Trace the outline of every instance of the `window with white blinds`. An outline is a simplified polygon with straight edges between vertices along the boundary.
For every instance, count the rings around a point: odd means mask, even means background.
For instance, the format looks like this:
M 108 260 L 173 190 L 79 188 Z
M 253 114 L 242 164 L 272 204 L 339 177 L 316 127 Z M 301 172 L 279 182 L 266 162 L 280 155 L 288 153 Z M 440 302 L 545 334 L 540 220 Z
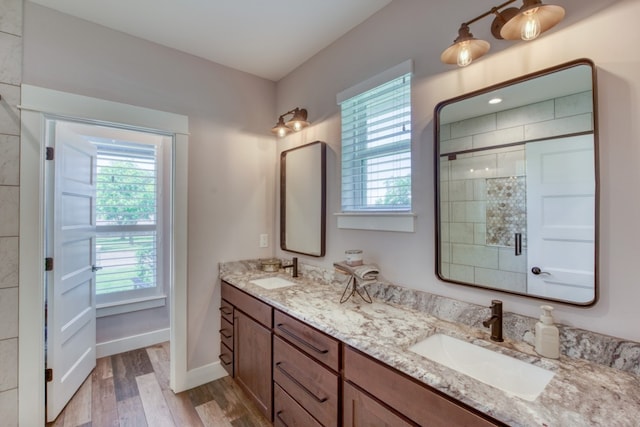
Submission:
M 96 292 L 99 303 L 152 295 L 160 293 L 159 248 L 160 219 L 159 212 L 159 147 L 155 144 L 111 140 L 109 141 L 93 141 L 97 148 L 96 239 L 96 264 L 102 268 L 96 274 Z
M 342 212 L 362 212 L 371 211 L 378 212 L 411 211 L 411 73 L 405 73 L 373 88 L 357 94 L 341 101 L 342 133 Z

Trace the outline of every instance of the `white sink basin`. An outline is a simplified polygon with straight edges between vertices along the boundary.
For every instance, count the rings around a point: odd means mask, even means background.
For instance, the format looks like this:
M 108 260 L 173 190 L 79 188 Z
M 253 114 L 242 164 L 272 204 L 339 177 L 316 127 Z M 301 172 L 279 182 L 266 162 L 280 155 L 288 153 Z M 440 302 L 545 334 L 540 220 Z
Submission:
M 275 289 L 287 287 L 292 286 L 297 284 L 295 283 L 280 277 L 270 277 L 266 278 L 252 280 L 251 283 L 266 289 Z
M 543 390 L 555 374 L 545 369 L 511 357 L 444 334 L 435 334 L 412 346 L 409 350 L 487 384 L 528 401 L 534 401 Z

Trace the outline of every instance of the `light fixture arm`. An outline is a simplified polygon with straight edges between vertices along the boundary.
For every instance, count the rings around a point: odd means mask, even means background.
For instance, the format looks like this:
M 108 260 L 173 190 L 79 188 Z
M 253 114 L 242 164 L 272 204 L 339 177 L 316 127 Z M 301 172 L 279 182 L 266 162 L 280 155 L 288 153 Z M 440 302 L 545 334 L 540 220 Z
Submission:
M 464 23 L 462 24 L 467 26 L 491 14 L 494 14 L 499 15 L 501 9 L 510 4 L 515 2 L 517 0 L 509 0 L 499 5 L 494 7 L 488 11 Z

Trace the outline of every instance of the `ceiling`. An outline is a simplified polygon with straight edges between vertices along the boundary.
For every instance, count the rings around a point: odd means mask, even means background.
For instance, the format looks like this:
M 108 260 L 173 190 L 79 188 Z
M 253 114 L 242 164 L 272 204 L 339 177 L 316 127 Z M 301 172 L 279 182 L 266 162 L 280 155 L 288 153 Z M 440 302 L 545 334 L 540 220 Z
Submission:
M 144 39 L 207 59 L 217 63 L 271 80 L 277 81 L 388 4 L 392 0 L 226 0 L 32 0 L 32 2 Z

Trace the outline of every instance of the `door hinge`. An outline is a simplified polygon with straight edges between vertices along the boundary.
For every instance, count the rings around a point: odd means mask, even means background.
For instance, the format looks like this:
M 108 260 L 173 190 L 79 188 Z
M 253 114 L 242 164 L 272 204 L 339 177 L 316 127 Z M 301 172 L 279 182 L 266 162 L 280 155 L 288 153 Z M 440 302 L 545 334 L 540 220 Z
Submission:
M 50 369 L 45 369 L 45 380 L 46 382 L 50 382 L 53 381 L 53 370 L 49 368 Z
M 46 147 L 46 160 L 54 160 L 54 148 L 52 147 Z
M 53 271 L 53 258 L 47 257 L 49 258 L 45 258 L 45 271 Z

